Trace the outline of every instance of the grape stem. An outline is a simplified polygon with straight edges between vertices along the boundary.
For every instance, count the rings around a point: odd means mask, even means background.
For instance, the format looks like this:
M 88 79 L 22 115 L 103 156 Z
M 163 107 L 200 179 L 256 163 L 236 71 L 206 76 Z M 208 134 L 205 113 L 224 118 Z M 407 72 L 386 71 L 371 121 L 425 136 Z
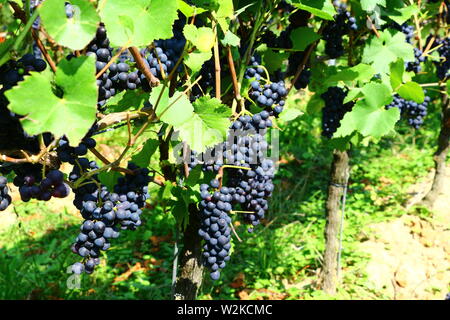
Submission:
M 373 22 L 371 18 L 367 15 L 367 21 L 370 23 L 372 31 L 374 32 L 378 39 L 379 37 L 380 39 L 380 35 Z
M 239 242 L 242 242 L 241 238 L 239 237 L 232 223 L 229 224 L 231 229 L 233 232 L 233 233 L 236 237 Z
M 130 42 L 129 40 L 128 43 L 121 48 L 110 60 L 97 74 L 95 79 L 99 79 L 102 75 L 118 58 L 127 48 L 127 46 Z
M 136 62 L 138 68 L 145 76 L 149 82 L 151 86 L 151 87 L 155 87 L 159 85 L 160 83 L 159 79 L 154 76 L 151 72 L 147 65 L 148 64 L 145 64 L 141 55 L 137 47 L 133 46 L 128 48 L 130 49 L 129 50 Z
M 214 43 L 214 50 L 215 72 L 215 90 L 216 88 L 215 94 L 216 98 L 220 100 L 221 96 L 221 69 L 220 62 L 219 45 L 218 34 L 217 29 L 218 29 L 216 21 L 214 18 L 211 19 L 212 23 L 212 28 L 214 31 L 215 40 Z

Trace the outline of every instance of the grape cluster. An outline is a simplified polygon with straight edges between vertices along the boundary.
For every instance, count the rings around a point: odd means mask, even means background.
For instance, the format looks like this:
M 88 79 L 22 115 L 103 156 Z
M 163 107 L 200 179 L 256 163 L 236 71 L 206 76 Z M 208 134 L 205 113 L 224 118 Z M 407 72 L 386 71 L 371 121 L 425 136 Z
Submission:
M 264 84 L 257 80 L 254 80 L 251 84 L 249 95 L 252 100 L 255 101 L 258 106 L 268 111 L 267 115 L 274 115 L 278 116 L 281 112 L 285 103 L 284 99 L 286 98 L 287 94 L 287 90 L 285 87 L 284 81 L 280 81 L 276 83 Z M 266 113 L 262 114 L 266 116 Z
M 421 63 L 427 61 L 426 56 L 424 56 L 422 51 L 420 49 L 416 48 L 414 48 L 414 52 L 415 60 L 410 62 L 407 62 L 406 65 L 406 71 L 413 71 L 414 73 L 418 73 L 421 71 L 421 67 L 420 65 Z
M 195 85 L 192 89 L 191 101 L 193 101 L 208 93 L 215 87 L 215 69 L 214 60 L 210 59 L 203 64 L 199 74 L 201 77 L 197 85 Z
M 250 61 L 249 60 L 250 65 L 246 70 L 244 75 L 245 79 L 249 79 L 254 78 L 258 81 L 260 81 L 265 75 L 265 71 L 261 64 L 262 64 L 262 61 L 261 56 L 257 55 L 259 54 L 253 54 L 255 55 L 251 56 Z
M 347 9 L 347 5 L 338 1 L 334 1 L 335 6 L 337 6 L 337 10 L 338 14 L 334 16 L 334 21 L 328 24 L 324 29 L 323 38 L 326 42 L 325 47 L 325 53 L 331 58 L 337 58 L 343 55 L 344 51 L 343 42 L 343 36 L 347 34 L 351 31 L 357 30 L 358 28 L 356 20 Z
M 342 88 L 338 87 L 329 87 L 327 91 L 321 95 L 322 98 L 326 104 L 322 110 L 322 135 L 328 138 L 332 138 L 333 135 L 337 130 L 340 126 L 340 122 L 343 118 L 346 113 L 352 110 L 354 103 L 350 102 L 344 104 L 343 102 L 347 94 Z
M 112 55 L 112 51 L 105 27 L 101 24 L 97 30 L 95 38 L 91 41 L 87 47 L 86 56 L 94 56 L 96 60 L 96 73 L 102 70 L 111 59 Z M 98 94 L 98 102 L 97 106 L 99 110 L 102 110 L 108 99 L 116 94 L 116 89 L 113 85 L 114 76 L 118 79 L 118 69 L 117 64 L 113 63 L 106 72 L 103 73 L 97 80 L 97 86 L 99 87 Z M 74 56 L 70 54 L 69 59 Z
M 392 103 L 386 106 L 386 109 L 399 108 L 401 113 L 401 117 L 407 120 L 408 124 L 414 128 L 419 129 L 423 123 L 424 118 L 427 114 L 427 108 L 430 101 L 430 96 L 425 96 L 424 102 L 420 103 L 410 100 L 406 100 L 397 94 L 396 94 L 393 99 Z
M 307 87 L 310 81 L 311 77 L 311 70 L 309 69 L 304 69 L 300 74 L 298 80 L 295 82 L 294 87 L 298 90 L 303 89 Z
M 213 179 L 210 183 L 201 186 L 201 191 L 200 216 L 202 223 L 199 233 L 206 242 L 203 248 L 204 264 L 211 269 L 211 278 L 216 281 L 220 275 L 220 270 L 225 266 L 225 262 L 229 259 L 230 239 L 229 225 L 231 221 L 228 214 L 233 210 L 241 213 L 245 223 L 250 225 L 249 232 L 253 232 L 253 227 L 257 226 L 264 217 L 268 209 L 268 199 L 272 194 L 274 187 L 272 180 L 274 176 L 274 162 L 266 157 L 268 146 L 265 136 L 267 129 L 273 125 L 268 111 L 264 110 L 252 116 L 248 115 L 240 116 L 230 127 L 227 141 L 210 152 L 209 157 L 203 159 L 202 170 L 217 173 L 222 170 L 224 174 L 222 187 L 217 179 Z M 198 154 L 191 153 L 192 167 L 199 163 Z M 224 165 L 231 165 L 234 167 L 224 167 Z
M 6 210 L 9 205 L 10 205 L 12 200 L 9 194 L 9 189 L 7 185 L 7 180 L 5 177 L 1 176 L 0 177 L 0 211 L 2 211 Z
M 401 24 L 403 25 L 396 24 L 398 23 L 394 23 L 389 26 L 397 30 L 402 32 L 405 36 L 406 40 L 406 42 L 411 44 L 414 37 L 414 34 L 415 30 L 413 26 L 406 23 Z
M 174 37 L 168 39 L 162 40 L 158 40 L 154 41 L 155 47 L 152 51 L 145 49 L 143 52 L 145 59 L 152 74 L 157 78 L 162 79 L 168 76 L 172 71 L 180 58 L 181 58 L 186 41 L 184 37 L 182 32 L 175 28 L 174 29 Z M 179 66 L 177 71 L 180 72 L 181 70 L 181 66 Z
M 231 203 L 232 197 L 229 192 L 228 188 L 224 187 L 219 189 L 219 180 L 214 179 L 208 184 L 202 184 L 200 188 L 202 200 L 200 204 L 200 215 L 202 223 L 198 233 L 205 241 L 203 248 L 203 263 L 212 271 L 210 275 L 213 280 L 218 280 L 220 276 L 220 270 L 226 266 L 226 262 L 230 260 L 229 252 L 231 248 L 231 231 L 230 227 L 231 221 L 229 214 L 232 209 Z
M 445 79 L 449 76 L 450 64 L 450 38 L 446 37 L 446 38 L 436 40 L 436 45 L 442 45 L 437 49 L 440 57 L 440 61 L 435 63 L 436 64 L 437 76 L 440 80 L 444 80 Z
M 24 164 L 14 170 L 16 174 L 14 181 L 14 185 L 18 187 L 21 198 L 22 201 L 27 202 L 33 199 L 44 201 L 49 201 L 52 197 L 59 198 L 63 198 L 68 196 L 70 192 L 70 188 L 64 181 L 64 176 L 62 172 L 56 169 L 49 171 L 42 180 L 42 173 L 43 167 L 39 164 Z
M 134 230 L 143 223 L 140 218 L 148 196 L 149 170 L 145 168 L 141 168 L 130 162 L 128 168 L 133 174 L 127 174 L 119 179 L 112 192 L 100 184 L 97 175 L 93 175 L 90 180 L 74 190 L 75 194 L 74 205 L 79 209 L 82 216 L 85 220 L 81 227 L 81 231 L 72 247 L 72 251 L 85 259 L 83 263 L 77 262 L 72 267 L 72 271 L 77 274 L 84 272 L 91 273 L 99 262 L 98 258 L 101 250 L 106 251 L 110 246 L 110 239 L 119 237 L 120 230 Z M 76 181 L 85 173 L 99 168 L 94 161 L 89 162 L 86 158 L 78 158 L 77 164 L 69 176 L 71 180 Z
M 95 148 L 96 142 L 92 137 L 87 136 L 80 142 L 78 146 L 74 147 L 71 147 L 67 138 L 63 137 L 60 139 L 59 144 L 56 150 L 58 157 L 61 162 L 67 162 L 75 166 L 75 161 L 77 157 L 84 156 L 87 154 L 89 148 Z

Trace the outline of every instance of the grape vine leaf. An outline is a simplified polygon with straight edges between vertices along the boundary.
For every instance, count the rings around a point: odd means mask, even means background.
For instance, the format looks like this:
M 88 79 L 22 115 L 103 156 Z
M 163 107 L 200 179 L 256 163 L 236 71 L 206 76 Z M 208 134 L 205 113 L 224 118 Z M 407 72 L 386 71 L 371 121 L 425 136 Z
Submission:
M 316 16 L 326 20 L 333 20 L 336 13 L 336 11 L 331 1 L 327 0 L 295 0 L 291 3 L 298 8 L 309 12 Z
M 189 54 L 187 58 L 184 59 L 184 63 L 192 72 L 193 73 L 197 73 L 202 67 L 205 61 L 209 60 L 212 56 L 211 50 L 210 52 L 201 52 L 197 50 L 195 50 Z
M 367 81 L 371 79 L 375 73 L 374 69 L 369 65 L 361 63 L 355 66 L 344 68 L 340 70 L 335 74 L 328 77 L 326 81 L 326 86 L 329 86 L 339 81 L 345 81 L 343 82 L 354 81 Z
M 114 112 L 122 112 L 126 110 L 133 109 L 141 109 L 144 105 L 144 104 L 149 98 L 149 93 L 143 92 L 136 90 L 125 90 L 118 93 L 107 101 L 107 109 L 105 113 L 106 114 Z
M 183 30 L 183 33 L 186 39 L 190 42 L 201 52 L 210 52 L 215 42 L 215 37 L 214 33 L 212 29 L 208 27 L 202 27 L 198 28 L 195 26 L 190 24 L 186 24 Z
M 271 49 L 266 49 L 263 54 L 263 65 L 265 66 L 269 73 L 271 73 L 287 67 L 283 65 L 283 62 L 287 60 L 289 56 L 289 53 L 285 52 L 275 51 Z
M 219 2 L 219 9 L 218 7 L 216 14 L 215 12 L 215 17 L 217 20 L 223 32 L 226 33 L 229 29 L 229 24 L 228 20 L 232 18 L 234 14 L 234 11 L 233 0 L 222 0 L 220 1 Z
M 159 141 L 155 139 L 148 139 L 144 144 L 141 151 L 137 154 L 133 155 L 132 160 L 136 165 L 142 168 L 146 168 L 150 164 L 150 160 L 152 156 L 156 151 L 157 150 L 159 145 Z
M 319 39 L 320 39 L 320 36 L 315 32 L 313 28 L 305 27 L 300 27 L 296 29 L 294 29 L 291 33 L 290 38 L 293 44 L 294 44 L 292 50 L 297 51 L 304 51 L 308 46 L 310 44 Z
M 228 30 L 225 34 L 223 39 L 221 41 L 222 45 L 236 47 L 240 45 L 240 38 L 236 35 L 230 31 Z
M 64 8 L 65 1 L 60 0 L 45 0 L 39 10 L 42 23 L 49 35 L 59 44 L 74 50 L 80 50 L 87 46 L 90 41 L 94 38 L 100 18 L 97 13 L 93 3 L 86 0 L 71 0 L 70 2 L 74 9 L 74 14 L 72 18 L 67 18 Z
M 406 61 L 414 61 L 413 46 L 405 41 L 405 36 L 402 32 L 385 30 L 379 33 L 380 37 L 373 36 L 369 41 L 369 43 L 364 49 L 362 62 L 371 65 L 377 73 L 388 73 L 390 64 L 399 58 L 403 58 Z
M 207 96 L 203 96 L 195 101 L 193 105 L 195 112 L 190 113 L 186 112 L 188 119 L 181 126 L 173 126 L 179 131 L 181 139 L 186 142 L 193 151 L 202 152 L 208 147 L 212 146 L 225 140 L 229 125 L 229 117 L 232 115 L 230 109 L 222 104 L 218 99 Z
M 173 126 L 176 128 L 180 126 L 189 121 L 192 116 L 194 110 L 192 104 L 191 104 L 187 95 L 181 92 L 176 92 L 172 97 L 167 100 L 168 94 L 167 88 L 163 93 L 162 97 L 158 106 L 157 105 L 156 114 L 160 119 L 160 120 Z M 150 101 L 155 101 L 159 95 L 155 89 L 155 93 L 152 92 Z
M 419 7 L 415 4 L 409 5 L 400 8 L 400 4 L 402 6 L 405 4 L 401 3 L 400 2 L 397 6 L 395 5 L 391 5 L 389 2 L 384 9 L 383 7 L 382 13 L 387 16 L 392 20 L 401 25 L 409 19 L 415 14 L 419 13 Z
M 177 0 L 178 9 L 187 17 L 190 17 L 194 15 L 198 15 L 202 13 L 206 12 L 206 10 L 202 8 L 195 7 L 188 4 L 185 1 L 181 0 Z
M 11 111 L 21 115 L 27 115 L 21 121 L 24 128 L 29 134 L 34 135 L 44 132 L 51 132 L 58 136 L 66 135 L 72 144 L 76 145 L 84 136 L 96 119 L 98 90 L 95 77 L 95 57 L 83 56 L 69 60 L 62 60 L 58 65 L 54 80 L 57 89 L 58 95 L 55 94 L 49 78 L 50 72 L 37 73 L 33 72 L 15 87 L 5 93 L 10 102 L 9 107 Z
M 380 6 L 385 7 L 386 5 L 386 0 L 361 0 L 360 4 L 362 9 L 367 12 L 371 12 L 375 10 L 376 7 Z
M 167 39 L 173 36 L 172 26 L 177 16 L 177 0 L 101 0 L 98 6 L 102 20 L 105 24 L 112 47 L 133 46 L 141 47 L 149 45 L 156 39 Z
M 390 83 L 393 89 L 395 89 L 402 85 L 403 81 L 403 77 L 405 68 L 403 59 L 399 58 L 396 62 L 391 63 L 390 68 Z
M 104 171 L 99 173 L 98 175 L 99 181 L 100 179 L 101 184 L 105 185 L 108 189 L 109 190 L 113 190 L 115 185 L 117 184 L 118 179 L 122 176 L 119 172 L 110 170 L 111 171 Z
M 424 92 L 422 88 L 418 83 L 411 81 L 410 81 L 403 84 L 397 89 L 398 94 L 403 98 L 407 100 L 412 100 L 418 103 L 422 103 L 424 100 L 425 96 Z
M 379 138 L 387 134 L 393 130 L 396 122 L 400 119 L 400 112 L 398 108 L 385 109 L 385 105 L 389 104 L 392 100 L 392 93 L 389 87 L 383 84 L 377 83 L 368 83 L 361 90 L 364 95 L 363 99 L 357 101 L 351 112 L 347 112 L 341 121 L 341 125 L 336 132 L 334 136 L 337 137 L 344 137 L 349 135 L 356 131 L 360 132 L 363 136 L 370 136 L 375 138 Z

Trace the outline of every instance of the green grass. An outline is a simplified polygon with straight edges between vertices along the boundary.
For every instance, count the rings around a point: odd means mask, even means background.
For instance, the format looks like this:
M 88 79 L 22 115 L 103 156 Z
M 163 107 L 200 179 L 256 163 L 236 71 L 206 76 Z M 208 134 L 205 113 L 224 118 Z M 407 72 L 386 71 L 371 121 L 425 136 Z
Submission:
M 154 199 L 154 208 L 145 212 L 145 224 L 135 232 L 123 232 L 104 256 L 101 264 L 92 276 L 82 275 L 80 289 L 68 289 L 67 282 L 70 276 L 65 270 L 78 259 L 70 250 L 70 246 L 77 234 L 81 219 L 75 214 L 65 211 L 56 211 L 42 203 L 32 202 L 15 206 L 19 222 L 0 232 L 0 299 L 169 299 L 171 290 L 172 261 L 174 244 L 174 218 Z M 277 187 L 271 203 L 271 210 L 264 224 L 249 235 L 245 225 L 235 228 L 243 242 L 233 240 L 232 258 L 218 282 L 212 283 L 206 275 L 200 299 L 236 299 L 240 296 L 249 298 L 330 299 L 317 288 L 317 272 L 321 265 L 324 246 L 324 203 L 326 196 L 331 153 L 319 137 L 319 119 L 304 117 L 281 131 L 280 144 L 283 161 L 276 179 Z M 384 139 L 380 144 L 352 150 L 351 155 L 352 170 L 346 208 L 342 258 L 343 279 L 337 296 L 332 298 L 347 299 L 382 299 L 387 297 L 370 289 L 363 269 L 369 258 L 357 250 L 358 243 L 368 237 L 367 226 L 371 223 L 388 220 L 406 213 L 402 205 L 407 198 L 406 189 L 424 176 L 433 165 L 431 155 L 434 148 L 438 119 L 431 119 L 424 130 L 416 133 L 404 128 L 404 134 Z M 410 214 L 430 215 L 428 211 L 422 208 L 411 208 Z

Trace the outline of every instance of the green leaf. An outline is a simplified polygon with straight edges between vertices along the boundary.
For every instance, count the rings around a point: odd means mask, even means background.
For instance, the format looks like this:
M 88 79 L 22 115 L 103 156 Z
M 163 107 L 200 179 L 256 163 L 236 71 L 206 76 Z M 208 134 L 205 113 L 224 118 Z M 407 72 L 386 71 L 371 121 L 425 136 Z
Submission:
M 224 36 L 224 37 L 221 41 L 222 45 L 227 46 L 236 47 L 240 45 L 240 38 L 236 35 L 230 31 L 227 31 Z
M 167 39 L 173 36 L 172 26 L 177 16 L 177 11 L 178 5 L 176 0 L 103 0 L 99 3 L 100 15 L 105 24 L 112 47 L 133 46 L 141 47 L 149 45 L 156 39 Z
M 291 3 L 298 8 L 309 12 L 320 18 L 328 20 L 333 20 L 333 17 L 336 13 L 336 11 L 330 0 L 295 0 Z
M 403 76 L 405 68 L 405 65 L 403 59 L 399 58 L 396 62 L 391 63 L 390 68 L 390 81 L 391 85 L 394 90 L 398 87 L 403 83 Z
M 193 107 L 189 100 L 188 96 L 181 92 L 177 92 L 169 99 L 167 107 L 162 107 L 165 105 L 158 106 L 156 110 L 156 114 L 160 119 L 160 120 L 173 126 L 176 128 L 180 126 L 189 121 L 192 116 L 193 112 Z M 152 99 L 157 95 L 151 95 Z M 166 89 L 165 92 L 169 90 Z
M 361 63 L 353 67 L 345 68 L 341 70 L 337 73 L 327 78 L 327 82 L 350 81 L 366 81 L 370 80 L 373 76 L 375 72 L 373 68 L 369 65 Z
M 375 138 L 379 138 L 391 132 L 394 128 L 395 124 L 400 118 L 400 112 L 398 108 L 392 108 L 388 110 L 383 107 L 370 106 L 364 98 L 356 103 L 352 111 L 347 113 L 341 121 L 341 125 L 338 129 L 334 136 L 337 137 L 344 137 L 352 134 L 355 130 L 366 136 L 371 136 Z
M 149 93 L 143 92 L 136 90 L 125 90 L 120 92 L 108 100 L 106 105 L 107 107 L 107 113 L 116 112 L 122 112 L 126 110 L 135 109 L 133 110 L 141 109 L 144 105 L 144 104 L 149 98 Z
M 156 113 L 158 117 L 162 112 L 164 110 L 169 106 L 169 90 L 168 88 L 161 85 L 156 87 L 152 89 L 149 100 L 150 104 L 156 109 Z
M 399 58 L 403 58 L 406 61 L 414 61 L 414 56 L 412 44 L 406 43 L 404 34 L 397 31 L 392 35 L 390 30 L 386 30 L 380 33 L 380 38 L 373 36 L 364 49 L 362 62 L 364 63 L 371 64 L 376 73 L 388 73 L 390 64 Z
M 422 88 L 418 83 L 414 82 L 408 82 L 404 84 L 400 86 L 400 87 L 397 91 L 399 95 L 403 98 L 407 100 L 412 100 L 418 103 L 422 103 L 424 100 L 425 96 L 424 92 Z
M 100 182 L 108 188 L 108 190 L 113 190 L 115 185 L 117 184 L 118 179 L 122 176 L 119 172 L 115 171 L 103 171 L 98 174 L 98 179 L 99 177 Z
M 218 22 L 223 32 L 226 33 L 229 29 L 229 22 L 233 17 L 234 13 L 233 0 L 220 0 L 219 2 L 218 0 L 219 6 L 215 15 Z
M 360 88 L 353 88 L 349 90 L 343 102 L 344 104 L 354 100 L 360 97 L 362 97 L 362 89 Z
M 291 121 L 295 119 L 303 114 L 299 109 L 292 108 L 288 108 L 284 110 L 283 111 L 279 117 L 280 120 L 286 122 Z
M 276 71 L 283 67 L 283 62 L 287 60 L 289 56 L 289 53 L 285 52 L 275 51 L 271 49 L 267 49 L 264 53 L 262 59 L 263 57 L 263 65 L 265 66 L 269 73 L 275 72 Z
M 228 130 L 230 123 L 229 117 L 231 116 L 231 109 L 225 105 L 221 103 L 219 99 L 207 96 L 203 96 L 196 100 L 193 105 L 194 110 L 209 128 L 214 128 L 221 132 L 223 138 L 226 138 Z
M 65 1 L 61 0 L 45 0 L 39 10 L 40 16 L 42 20 L 42 23 L 49 35 L 59 44 L 74 50 L 80 50 L 87 46 L 90 41 L 94 38 L 97 28 L 97 26 L 100 20 L 93 3 L 87 0 L 71 0 L 70 2 L 74 8 L 74 13 L 73 18 L 68 19 L 65 13 Z
M 212 29 L 208 27 L 202 27 L 198 28 L 190 24 L 184 26 L 183 33 L 188 41 L 192 43 L 200 52 L 210 52 L 214 45 L 215 41 L 215 37 L 214 33 Z
M 57 96 L 53 91 L 52 85 L 49 79 L 50 71 L 41 73 L 33 72 L 15 87 L 5 93 L 10 102 L 9 107 L 15 113 L 26 116 L 21 120 L 24 128 L 29 134 L 34 135 L 44 132 L 51 132 L 58 136 L 67 135 L 72 145 L 76 145 L 91 127 L 96 118 L 98 90 L 95 77 L 95 61 L 94 57 L 83 56 L 69 60 L 62 60 L 58 66 L 55 76 L 55 83 L 62 95 Z
M 360 4 L 362 9 L 367 12 L 372 12 L 377 6 L 381 6 L 385 7 L 386 5 L 386 0 L 361 0 Z
M 321 111 L 324 106 L 324 101 L 319 94 L 315 93 L 309 100 L 306 108 L 306 112 L 309 114 L 315 114 Z
M 183 141 L 187 142 L 191 149 L 198 152 L 204 152 L 206 148 L 224 141 L 230 124 L 229 117 L 232 115 L 230 109 L 221 103 L 218 99 L 207 96 L 204 96 L 194 102 L 194 108 L 195 112 L 188 115 L 189 119 L 180 126 L 174 127 L 179 130 L 180 136 Z
M 202 170 L 201 166 L 196 166 L 196 167 L 192 169 L 189 173 L 189 175 L 185 182 L 187 186 L 193 187 L 198 183 L 202 174 Z
M 387 105 L 392 102 L 392 93 L 389 87 L 383 84 L 377 83 L 368 83 L 361 90 L 364 96 L 364 100 L 368 106 L 376 108 L 381 107 Z
M 291 33 L 290 38 L 292 42 L 294 45 L 292 49 L 296 51 L 304 51 L 308 46 L 309 45 L 320 38 L 320 36 L 315 32 L 313 28 L 303 27 L 299 27 L 301 28 L 294 29 Z
M 178 8 L 186 17 L 190 17 L 194 15 L 198 15 L 205 12 L 207 11 L 205 9 L 192 6 L 181 0 L 177 0 Z
M 205 61 L 209 60 L 212 56 L 212 52 L 201 52 L 197 50 L 188 55 L 188 57 L 184 60 L 184 64 L 193 72 L 191 73 L 197 73 L 201 68 Z
M 138 153 L 133 155 L 132 160 L 135 164 L 142 168 L 145 168 L 149 166 L 151 157 L 155 153 L 158 148 L 159 144 L 159 141 L 155 139 L 148 139 L 144 144 L 142 150 Z
M 408 20 L 415 14 L 419 13 L 419 9 L 416 4 L 408 5 L 402 8 L 395 7 L 388 4 L 384 10 L 383 8 L 383 13 L 389 17 L 392 20 L 401 25 L 402 24 Z

